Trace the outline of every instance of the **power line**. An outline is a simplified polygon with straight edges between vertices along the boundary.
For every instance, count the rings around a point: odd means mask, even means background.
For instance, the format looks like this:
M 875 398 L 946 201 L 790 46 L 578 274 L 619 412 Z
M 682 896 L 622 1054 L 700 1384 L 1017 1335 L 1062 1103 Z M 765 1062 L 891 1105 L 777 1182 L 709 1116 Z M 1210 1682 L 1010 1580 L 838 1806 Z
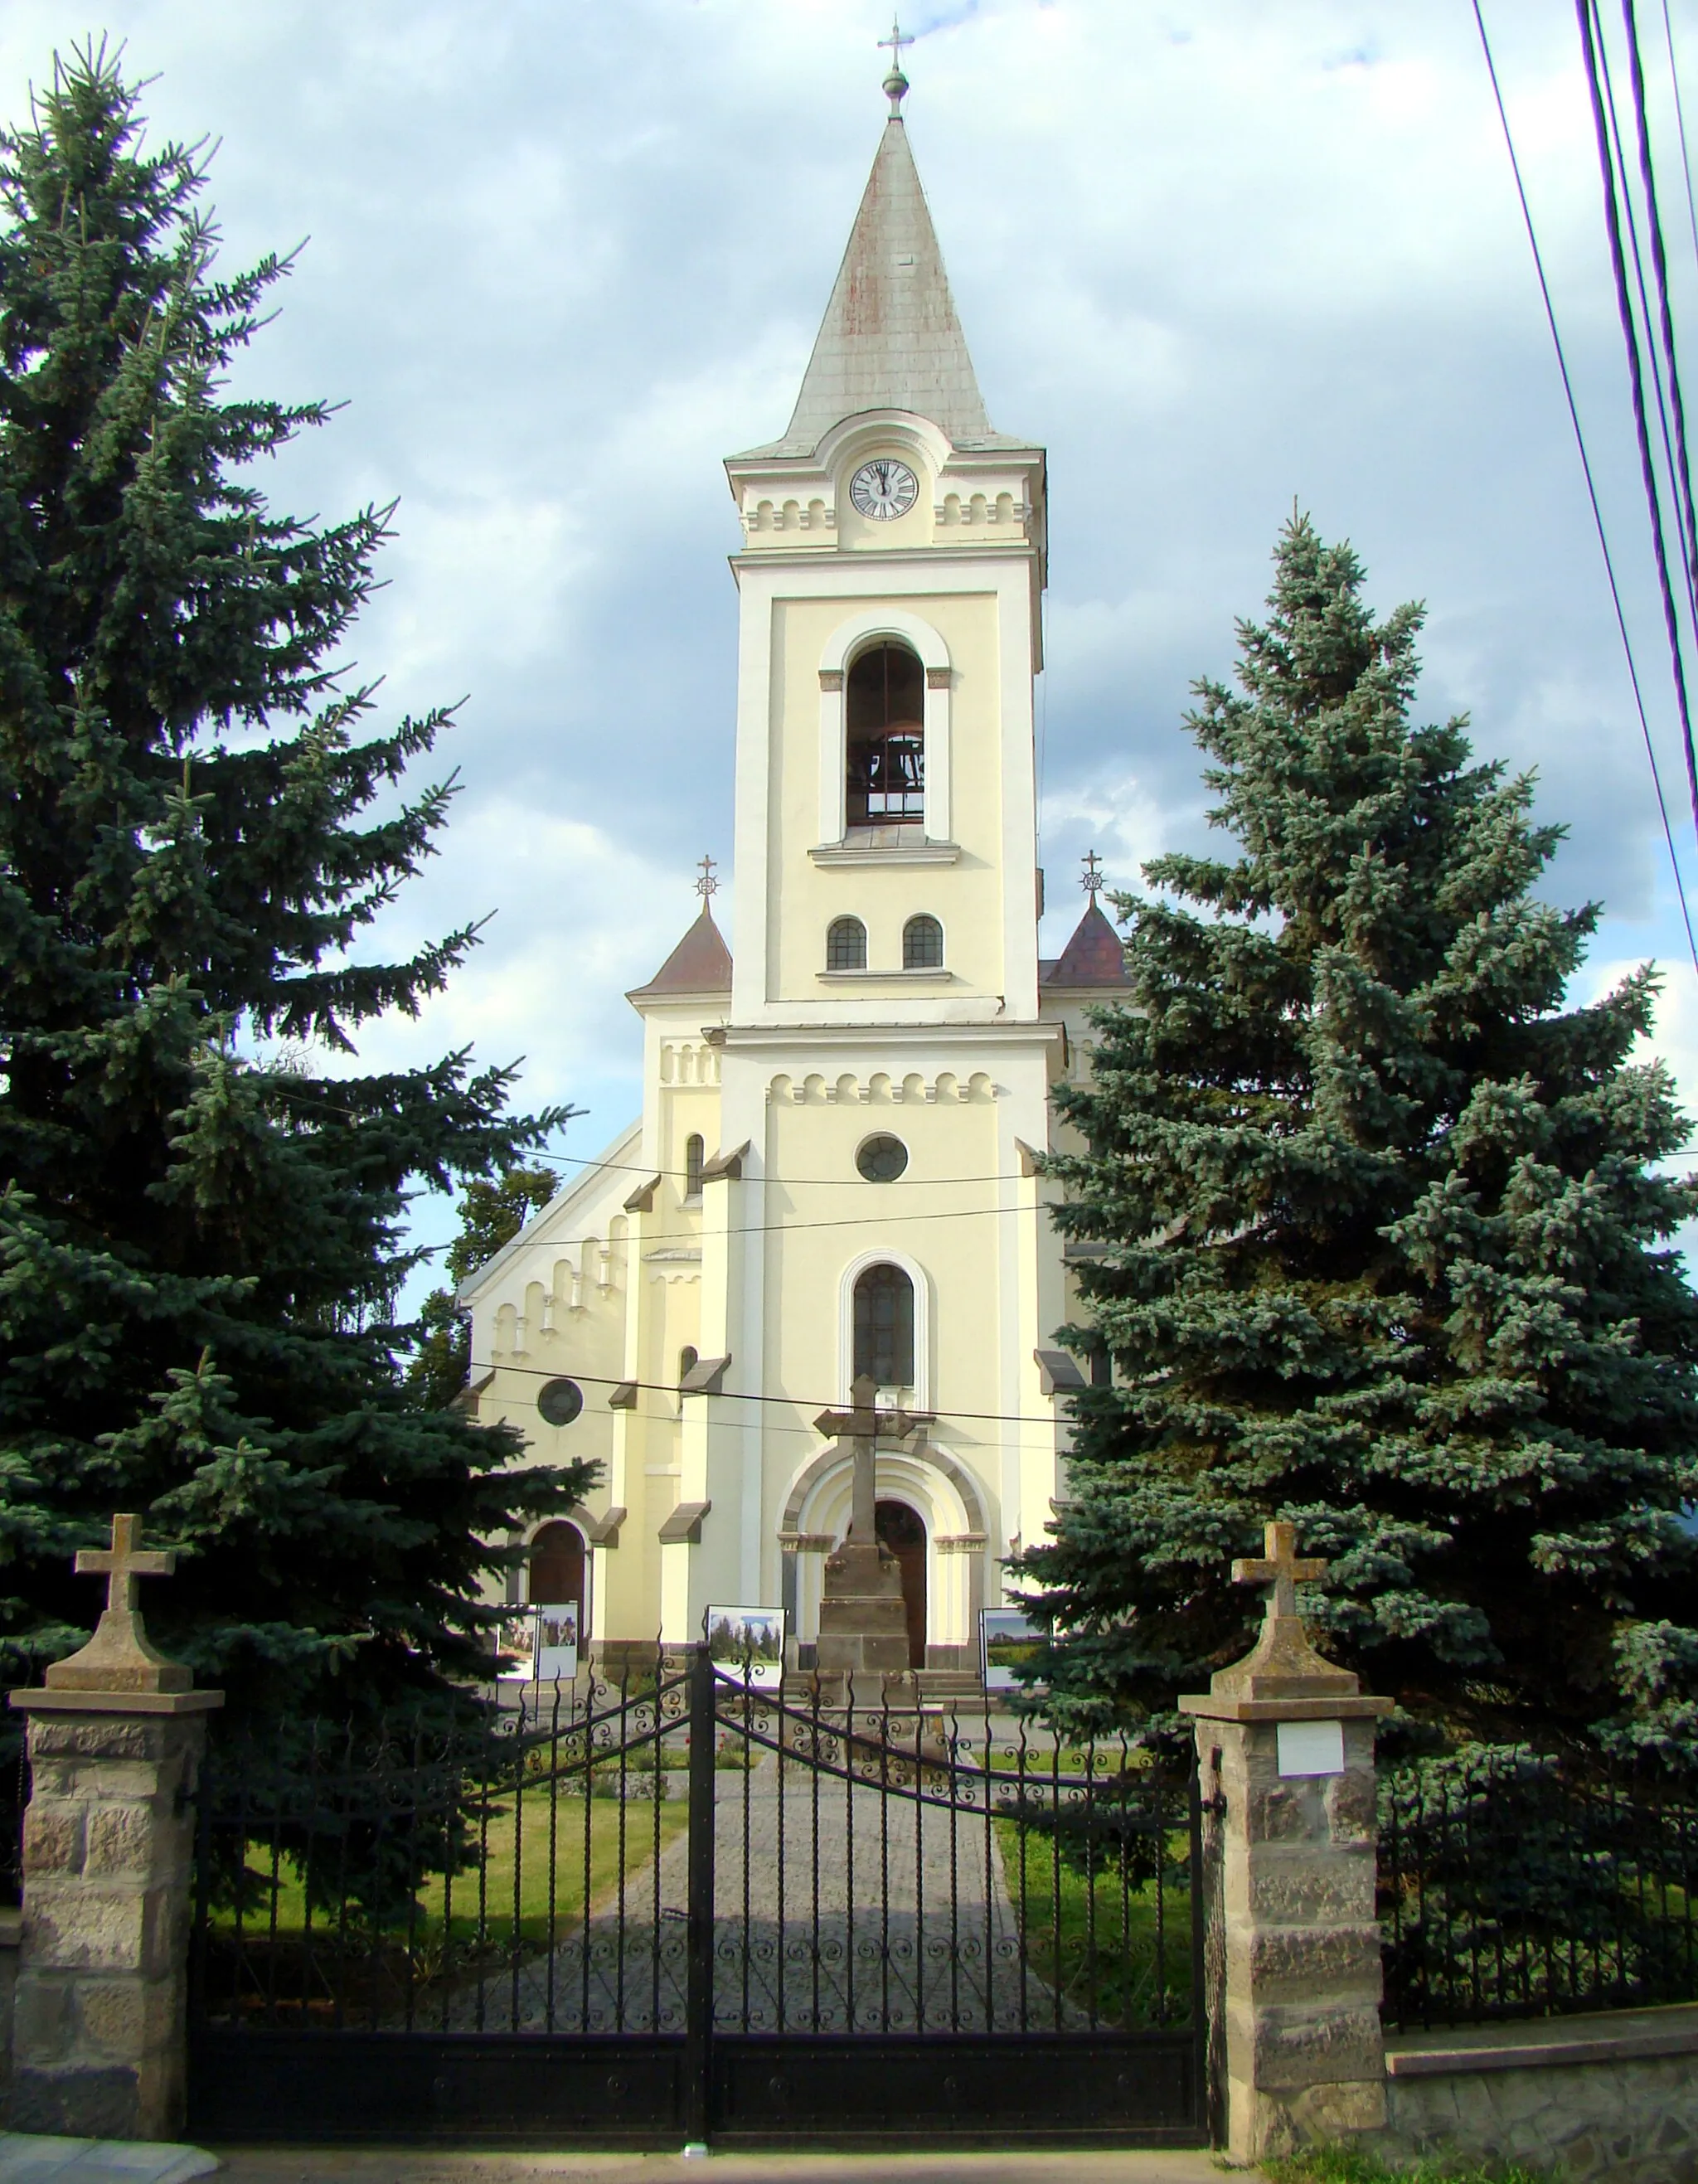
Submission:
M 1565 396 L 1627 666 L 1691 958 L 1698 971 L 1698 939 L 1695 934 L 1637 665 L 1627 626 L 1618 581 L 1549 285 L 1479 1 L 1473 0 L 1474 13 Z
M 1634 0 L 1622 0 L 1628 38 L 1630 82 L 1639 160 L 1658 305 L 1658 322 L 1673 419 L 1674 447 L 1670 457 L 1684 525 L 1684 554 L 1695 624 L 1698 624 L 1698 515 L 1695 511 L 1683 398 L 1667 276 L 1667 265 L 1651 152 L 1642 59 L 1639 43 Z
M 560 1155 L 532 1156 L 531 1164 L 543 1167 L 557 1167 L 561 1162 L 650 1178 L 690 1178 L 690 1171 L 602 1160 L 597 1157 Z M 878 1184 L 880 1190 L 902 1186 L 927 1187 L 1015 1182 L 1032 1179 L 1022 1171 L 935 1178 L 905 1175 Z M 779 1179 L 785 1186 L 852 1187 L 865 1180 L 855 1175 L 840 1174 L 829 1178 L 787 1175 Z
M 676 1383 L 652 1383 L 622 1376 L 598 1375 L 565 1367 L 558 1370 L 504 1364 L 498 1367 L 492 1362 L 471 1364 L 470 1371 L 506 1372 L 546 1379 L 565 1378 L 593 1385 L 629 1387 L 639 1392 L 658 1393 L 676 1400 L 681 1393 Z M 714 1399 L 802 1409 L 833 1410 L 841 1407 L 841 1398 L 809 1399 L 798 1396 L 741 1392 L 727 1390 L 715 1391 Z M 952 1410 L 932 1414 L 962 1422 L 1049 1427 L 1070 1423 L 1063 1418 Z M 1071 1395 L 1085 1392 L 1080 1390 L 1066 1391 Z
M 1685 198 L 1689 213 L 1689 226 L 1694 247 L 1695 257 L 1698 257 L 1698 201 L 1695 201 L 1692 166 L 1690 156 L 1668 0 L 1662 0 L 1662 14 L 1681 154 Z
M 875 1231 L 890 1225 L 1048 1212 L 1059 1210 L 1047 1201 L 1034 1204 L 973 1207 L 904 1214 L 871 1214 L 865 1212 L 834 1218 L 750 1223 L 704 1232 L 710 1237 L 786 1234 L 846 1227 Z M 558 1243 L 549 1239 L 515 1237 L 503 1251 L 520 1243 L 526 1248 L 570 1249 L 573 1240 L 581 1244 L 589 1239 L 569 1240 Z M 452 1248 L 448 1245 L 421 1247 L 432 1254 Z M 670 1241 L 685 1240 L 687 1232 L 673 1232 Z M 661 1243 L 660 1237 L 647 1240 Z M 688 1232 L 692 1237 L 704 1232 Z
M 1678 617 L 1668 568 L 1662 512 L 1647 420 L 1642 364 L 1628 278 L 1614 167 L 1601 74 L 1601 25 L 1594 42 L 1594 0 L 1576 0 L 1604 196 L 1606 219 L 1618 315 L 1625 347 L 1637 442 L 1673 678 L 1695 826 L 1698 826 L 1698 756 L 1695 753 Z

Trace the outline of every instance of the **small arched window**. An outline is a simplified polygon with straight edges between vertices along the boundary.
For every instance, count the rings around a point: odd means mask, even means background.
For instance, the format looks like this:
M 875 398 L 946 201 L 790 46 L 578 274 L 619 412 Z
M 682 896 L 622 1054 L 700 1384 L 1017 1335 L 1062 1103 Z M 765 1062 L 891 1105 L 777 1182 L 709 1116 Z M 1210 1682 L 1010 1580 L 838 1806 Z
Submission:
M 907 1387 L 914 1384 L 914 1296 L 911 1281 L 901 1267 L 881 1262 L 866 1269 L 856 1280 L 854 1295 L 854 1377 L 867 1374 L 881 1387 Z
M 903 950 L 904 969 L 910 970 L 942 968 L 944 962 L 944 934 L 939 921 L 928 914 L 920 914 L 908 919 L 904 929 Z
M 849 670 L 846 688 L 846 817 L 849 826 L 921 823 L 924 816 L 924 670 L 918 656 L 903 644 L 884 644 L 864 652 Z
M 686 1168 L 685 1178 L 686 1187 L 684 1195 L 688 1198 L 697 1198 L 702 1195 L 704 1158 L 704 1139 L 699 1134 L 692 1134 L 687 1139 L 685 1150 Z
M 678 1362 L 678 1379 L 680 1384 L 699 1362 L 698 1351 L 693 1346 L 686 1345 L 680 1351 Z
M 865 928 L 858 917 L 845 916 L 833 920 L 828 928 L 827 939 L 827 969 L 835 971 L 860 971 L 866 968 L 866 938 Z

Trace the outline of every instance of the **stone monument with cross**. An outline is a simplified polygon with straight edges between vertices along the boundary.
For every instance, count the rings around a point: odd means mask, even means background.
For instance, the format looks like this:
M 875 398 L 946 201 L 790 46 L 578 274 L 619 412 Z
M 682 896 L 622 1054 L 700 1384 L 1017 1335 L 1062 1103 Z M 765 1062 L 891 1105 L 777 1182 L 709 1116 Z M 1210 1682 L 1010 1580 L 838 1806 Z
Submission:
M 1226 2109 L 1217 2129 L 1233 2160 L 1254 2163 L 1311 2142 L 1380 2129 L 1385 2118 L 1379 1929 L 1376 1922 L 1377 1825 L 1373 1721 L 1391 1702 L 1361 1694 L 1358 1678 L 1319 1653 L 1298 1610 L 1297 1586 L 1322 1580 L 1328 1564 L 1298 1554 L 1295 1525 L 1277 1520 L 1266 1524 L 1263 1555 L 1233 1563 L 1234 1580 L 1267 1587 L 1264 1618 L 1251 1652 L 1212 1676 L 1210 1693 L 1181 1697 L 1178 1708 L 1194 1719 L 1205 1812 L 1204 1885 L 1210 1897 L 1211 2077 Z
M 185 2098 L 187 1977 L 192 1871 L 193 1805 L 209 1712 L 223 1704 L 221 1691 L 194 1689 L 189 1669 L 168 1658 L 149 1641 L 136 1599 L 140 1580 L 171 1574 L 175 1553 L 142 1549 L 138 1517 L 125 1513 L 113 1518 L 109 1548 L 79 1551 L 76 1572 L 106 1578 L 107 1602 L 89 1644 L 47 1670 L 43 1688 L 12 1692 L 10 1704 L 27 1715 L 31 1793 L 24 1825 L 22 1942 L 15 2001 L 8 2120 L 12 2129 L 80 2137 L 170 2139 L 181 2130 Z
M 904 1443 L 931 1423 L 930 1416 L 877 1407 L 876 1382 L 862 1374 L 852 1384 L 850 1409 L 821 1412 L 815 1424 L 853 1463 L 851 1519 L 847 1535 L 825 1562 L 816 1659 L 822 1702 L 829 1706 L 915 1706 L 917 1691 L 910 1666 L 906 1615 L 899 1563 L 877 1536 L 876 1450 L 879 1440 Z

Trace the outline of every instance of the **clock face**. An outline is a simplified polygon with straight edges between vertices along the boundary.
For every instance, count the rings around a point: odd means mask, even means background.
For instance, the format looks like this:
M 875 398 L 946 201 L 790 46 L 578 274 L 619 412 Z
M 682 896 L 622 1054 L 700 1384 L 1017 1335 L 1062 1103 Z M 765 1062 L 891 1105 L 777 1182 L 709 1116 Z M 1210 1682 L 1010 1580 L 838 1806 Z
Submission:
M 919 487 L 913 471 L 894 459 L 876 458 L 860 466 L 850 482 L 850 499 L 856 510 L 874 521 L 888 521 L 905 515 L 915 505 Z

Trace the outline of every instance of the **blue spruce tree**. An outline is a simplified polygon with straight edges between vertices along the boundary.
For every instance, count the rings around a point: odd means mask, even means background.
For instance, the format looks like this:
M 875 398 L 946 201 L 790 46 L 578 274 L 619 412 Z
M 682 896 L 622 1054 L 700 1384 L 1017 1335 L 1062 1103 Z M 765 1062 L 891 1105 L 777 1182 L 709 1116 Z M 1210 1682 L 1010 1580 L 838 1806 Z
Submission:
M 1103 1015 L 1089 1081 L 1061 1098 L 1087 1150 L 1047 1164 L 1066 1191 L 1061 1230 L 1100 1249 L 1079 1271 L 1093 1323 L 1067 1339 L 1112 1357 L 1113 1382 L 1081 1395 L 1069 1497 L 1052 1539 L 1019 1565 L 1057 1633 L 1049 1669 L 1062 1713 L 1155 1720 L 1249 1646 L 1255 1604 L 1228 1582 L 1228 1557 L 1256 1550 L 1265 1518 L 1288 1517 L 1333 1568 L 1311 1607 L 1330 1652 L 1402 1706 L 1406 1737 L 1428 1747 L 1462 1740 L 1698 1746 L 1698 1547 L 1682 1515 L 1698 1492 L 1698 1306 L 1670 1238 L 1698 1206 L 1698 1188 L 1658 1171 L 1689 1139 L 1662 1067 L 1632 1057 L 1651 1020 L 1656 978 L 1643 968 L 1589 1007 L 1566 1002 L 1598 911 L 1556 910 L 1533 893 L 1562 833 L 1530 820 L 1531 783 L 1473 760 L 1463 722 L 1412 727 L 1418 609 L 1372 621 L 1356 557 L 1295 518 L 1280 539 L 1267 622 L 1240 625 L 1238 689 L 1203 682 L 1190 719 L 1232 855 L 1162 857 L 1146 869 L 1153 895 L 1122 900 L 1131 998 Z

